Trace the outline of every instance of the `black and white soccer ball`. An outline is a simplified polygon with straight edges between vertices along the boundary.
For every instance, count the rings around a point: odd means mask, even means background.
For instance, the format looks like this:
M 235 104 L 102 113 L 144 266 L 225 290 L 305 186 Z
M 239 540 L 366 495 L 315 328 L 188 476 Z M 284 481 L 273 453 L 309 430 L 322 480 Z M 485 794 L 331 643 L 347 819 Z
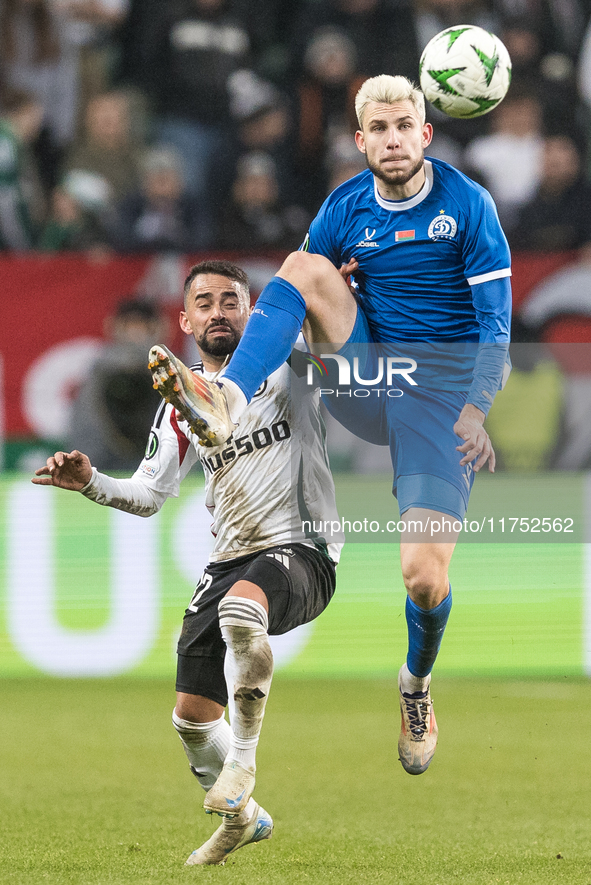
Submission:
M 506 94 L 511 81 L 511 59 L 505 46 L 497 36 L 479 27 L 471 25 L 460 25 L 443 30 L 430 40 L 423 51 L 419 66 L 420 85 L 425 97 L 435 107 L 453 118 L 475 118 L 488 113 L 500 103 Z

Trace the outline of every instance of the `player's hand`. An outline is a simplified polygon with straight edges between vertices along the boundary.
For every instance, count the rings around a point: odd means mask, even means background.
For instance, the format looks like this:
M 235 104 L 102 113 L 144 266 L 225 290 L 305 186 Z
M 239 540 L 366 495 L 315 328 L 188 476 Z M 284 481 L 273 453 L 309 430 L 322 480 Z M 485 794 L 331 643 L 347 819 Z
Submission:
M 464 455 L 459 464 L 464 466 L 477 458 L 473 468 L 474 472 L 478 472 L 488 461 L 489 472 L 494 472 L 496 462 L 494 450 L 487 432 L 482 425 L 485 417 L 484 413 L 473 404 L 467 403 L 462 410 L 458 419 L 453 428 L 455 434 L 465 441 L 455 448 Z
M 47 460 L 46 465 L 36 470 L 35 475 L 32 479 L 32 483 L 40 485 L 50 485 L 69 490 L 80 491 L 90 480 L 92 476 L 92 466 L 88 457 L 76 449 L 69 453 L 57 452 Z
M 345 281 L 347 282 L 350 275 L 354 273 L 359 267 L 358 263 L 356 259 L 351 259 L 340 267 L 339 272 Z M 350 286 L 349 287 L 354 294 L 354 289 Z

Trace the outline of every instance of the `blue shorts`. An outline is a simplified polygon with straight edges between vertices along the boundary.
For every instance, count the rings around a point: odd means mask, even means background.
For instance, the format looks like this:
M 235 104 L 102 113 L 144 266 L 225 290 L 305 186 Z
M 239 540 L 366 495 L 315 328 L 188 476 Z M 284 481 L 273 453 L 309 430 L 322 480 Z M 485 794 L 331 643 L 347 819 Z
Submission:
M 328 373 L 322 380 L 322 399 L 329 412 L 344 426 L 358 437 L 379 445 L 389 445 L 394 474 L 393 493 L 397 497 L 401 515 L 414 506 L 434 510 L 463 520 L 474 478 L 472 465 L 459 466 L 462 454 L 455 449 L 463 441 L 452 430 L 466 401 L 467 391 L 434 390 L 408 383 L 409 374 L 393 375 L 387 384 L 386 373 L 388 345 L 374 344 L 364 312 L 358 307 L 356 323 L 349 339 L 337 354 L 345 357 L 352 368 L 350 385 L 342 385 L 336 360 L 325 360 Z M 374 382 L 383 372 L 383 382 Z

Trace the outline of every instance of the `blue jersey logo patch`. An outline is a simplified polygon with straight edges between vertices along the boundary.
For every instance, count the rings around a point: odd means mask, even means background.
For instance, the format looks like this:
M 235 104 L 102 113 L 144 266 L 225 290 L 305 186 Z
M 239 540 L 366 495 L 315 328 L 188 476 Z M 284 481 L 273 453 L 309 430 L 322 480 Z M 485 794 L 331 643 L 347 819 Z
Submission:
M 379 246 L 379 244 L 373 240 L 376 233 L 376 228 L 370 230 L 370 228 L 366 226 L 365 231 L 365 239 L 360 241 L 356 245 L 357 247 L 370 248 L 374 248 Z
M 454 237 L 457 231 L 457 222 L 450 216 L 443 214 L 433 219 L 428 228 L 428 235 L 431 239 L 446 238 L 450 239 Z

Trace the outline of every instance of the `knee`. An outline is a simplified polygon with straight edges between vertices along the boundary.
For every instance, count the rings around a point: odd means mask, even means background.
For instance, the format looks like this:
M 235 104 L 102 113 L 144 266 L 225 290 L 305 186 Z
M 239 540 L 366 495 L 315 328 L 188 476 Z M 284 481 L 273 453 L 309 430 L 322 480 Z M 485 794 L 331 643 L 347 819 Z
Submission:
M 175 708 L 173 712 L 173 722 L 178 730 L 175 720 L 193 723 L 208 723 L 219 720 L 220 717 L 224 715 L 224 707 L 215 701 L 203 696 L 177 692 L 177 696 Z
M 411 562 L 403 570 L 403 579 L 408 595 L 415 604 L 425 610 L 429 610 L 437 606 L 447 595 L 449 591 L 449 583 L 446 569 L 442 569 L 437 563 Z
M 336 275 L 340 279 L 340 274 L 329 260 L 323 256 L 302 251 L 297 251 L 289 254 L 283 263 L 277 275 L 286 280 L 296 287 L 305 299 L 308 307 L 310 307 L 315 295 L 332 276 Z
M 220 602 L 218 608 L 219 624 L 223 639 L 227 646 L 231 647 L 235 653 L 246 653 L 259 643 L 261 638 L 267 639 L 268 623 L 268 614 L 264 606 L 254 599 L 230 595 L 226 595 Z

